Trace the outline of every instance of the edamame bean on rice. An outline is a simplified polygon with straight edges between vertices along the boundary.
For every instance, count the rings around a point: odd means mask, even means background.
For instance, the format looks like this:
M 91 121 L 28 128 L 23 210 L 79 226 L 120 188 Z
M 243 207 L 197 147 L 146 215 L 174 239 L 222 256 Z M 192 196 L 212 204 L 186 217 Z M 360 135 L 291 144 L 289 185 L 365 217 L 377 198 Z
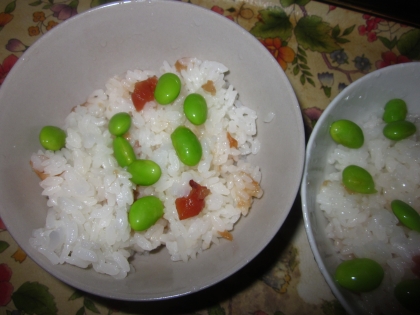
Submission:
M 236 90 L 224 80 L 224 74 L 228 69 L 218 62 L 204 61 L 185 57 L 172 66 L 165 62 L 159 71 L 134 70 L 112 78 L 106 83 L 106 89 L 94 91 L 85 104 L 76 107 L 67 117 L 63 129 L 67 132 L 66 147 L 59 151 L 40 151 L 32 155 L 31 160 L 34 169 L 46 177 L 40 184 L 47 199 L 48 210 L 45 227 L 34 231 L 30 242 L 55 264 L 69 263 L 84 268 L 93 268 L 98 272 L 121 278 L 134 271 L 128 262 L 128 258 L 136 253 L 149 252 L 158 247 L 165 245 L 173 261 L 194 259 L 200 252 L 218 244 L 225 232 L 232 233 L 236 222 L 250 210 L 253 198 L 262 196 L 260 168 L 247 162 L 246 157 L 259 151 L 260 144 L 256 136 L 256 112 L 240 103 Z M 113 155 L 112 142 L 114 137 L 107 128 L 109 119 L 118 112 L 128 112 L 132 117 L 132 123 L 128 132 L 124 134 L 134 150 L 137 159 L 152 160 L 160 166 L 162 173 L 157 183 L 151 186 L 137 186 L 131 182 L 129 172 L 118 164 Z M 153 101 L 146 103 L 142 111 L 136 111 L 130 98 L 134 84 L 154 75 L 158 77 L 166 72 L 176 73 L 183 83 L 180 94 L 173 103 L 162 106 Z M 133 232 L 127 220 L 127 214 L 131 204 L 142 196 L 156 196 L 164 203 L 164 215 L 152 227 L 142 232 Z M 190 128 L 199 138 L 203 151 L 202 157 L 197 166 L 187 166 L 180 161 L 171 143 L 170 135 L 180 124 Z M 188 196 L 190 179 L 206 187 L 212 192 L 205 198 L 206 206 L 198 216 L 181 221 L 178 219 L 175 207 L 175 198 Z M 189 93 L 199 93 L 206 99 L 209 109 L 207 120 L 203 125 L 195 126 L 188 121 L 183 112 L 183 101 Z M 201 87 L 212 81 L 217 92 L 213 95 Z M 236 147 L 230 147 L 228 135 L 239 141 Z

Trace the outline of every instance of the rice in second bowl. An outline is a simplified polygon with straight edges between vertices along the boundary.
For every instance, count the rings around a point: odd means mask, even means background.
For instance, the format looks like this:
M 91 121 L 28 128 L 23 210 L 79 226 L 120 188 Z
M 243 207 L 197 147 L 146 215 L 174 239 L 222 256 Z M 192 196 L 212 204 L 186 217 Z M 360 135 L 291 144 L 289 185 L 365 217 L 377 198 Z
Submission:
M 350 149 L 340 145 L 335 145 L 327 160 L 329 167 L 333 166 L 333 170 L 327 173 L 325 180 L 317 197 L 317 202 L 328 221 L 325 232 L 332 241 L 335 249 L 342 260 L 348 260 L 356 257 L 373 259 L 381 265 L 385 272 L 385 276 L 380 286 L 371 292 L 361 293 L 357 296 L 368 314 L 412 314 L 400 305 L 394 296 L 394 287 L 403 279 L 415 279 L 413 257 L 420 257 L 420 233 L 411 230 L 401 225 L 391 209 L 390 204 L 392 200 L 399 199 L 409 204 L 415 209 L 420 209 L 419 189 L 420 185 L 420 145 L 418 140 L 420 127 L 419 118 L 411 116 L 407 119 L 415 123 L 418 130 L 416 134 L 408 138 L 397 142 L 387 139 L 382 133 L 385 122 L 377 114 L 359 121 L 354 121 L 362 128 L 365 138 L 364 145 L 359 149 Z M 342 177 L 342 170 L 349 165 L 355 165 L 365 168 L 373 177 L 377 193 L 368 195 L 349 192 L 341 183 Z
M 124 76 L 117 76 L 109 79 L 104 90 L 95 90 L 85 103 L 74 108 L 65 120 L 66 147 L 59 151 L 39 151 L 31 156 L 32 167 L 42 179 L 40 184 L 47 199 L 48 210 L 45 227 L 34 231 L 30 243 L 54 264 L 68 263 L 84 268 L 93 267 L 97 272 L 107 274 L 117 278 L 123 278 L 133 269 L 127 260 L 136 253 L 147 253 L 165 245 L 173 261 L 187 261 L 212 245 L 219 243 L 221 238 L 231 239 L 234 225 L 241 217 L 247 215 L 254 197 L 260 198 L 263 192 L 259 185 L 261 178 L 260 168 L 249 163 L 246 156 L 259 152 L 260 144 L 256 136 L 256 112 L 240 103 L 236 90 L 225 79 L 224 75 L 228 70 L 222 63 L 184 58 L 172 66 L 165 62 L 159 71 L 141 70 L 128 71 Z M 109 119 L 118 112 L 128 112 L 132 117 L 132 125 L 126 137 L 134 149 L 138 159 L 150 159 L 157 163 L 162 171 L 162 176 L 156 184 L 147 187 L 135 186 L 130 180 L 131 175 L 118 165 L 113 155 L 111 135 L 108 130 Z M 153 101 L 146 104 L 143 110 L 136 111 L 131 100 L 131 94 L 135 83 L 168 72 L 177 73 L 183 83 L 180 95 L 172 104 L 162 106 Z M 127 218 L 128 209 L 136 198 L 153 194 L 165 204 L 164 216 L 145 232 L 133 232 Z M 180 124 L 189 127 L 199 138 L 204 154 L 196 167 L 185 166 L 179 159 L 171 142 L 170 135 Z M 208 188 L 211 193 L 205 200 L 206 206 L 200 214 L 192 218 L 180 221 L 175 206 L 175 199 L 188 195 L 190 188 L 190 179 Z M 189 93 L 199 93 L 206 99 L 208 107 L 208 117 L 204 125 L 198 126 L 191 124 L 183 113 L 183 101 Z

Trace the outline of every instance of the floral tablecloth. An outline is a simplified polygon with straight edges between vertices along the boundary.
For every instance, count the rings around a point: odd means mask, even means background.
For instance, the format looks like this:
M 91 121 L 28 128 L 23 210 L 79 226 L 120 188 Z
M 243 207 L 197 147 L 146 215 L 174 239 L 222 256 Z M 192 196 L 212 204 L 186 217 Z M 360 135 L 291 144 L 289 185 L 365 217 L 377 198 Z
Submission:
M 217 285 L 191 295 L 166 301 L 134 303 L 108 300 L 80 292 L 52 277 L 33 262 L 13 240 L 0 218 L 0 314 L 207 314 L 211 315 L 234 314 L 276 315 L 309 314 L 337 315 L 346 313 L 333 295 L 318 269 L 305 234 L 299 196 L 296 201 L 285 224 L 264 251 L 240 271 Z M 191 5 L 198 5 L 216 12 L 237 23 L 256 37 L 273 55 L 284 70 L 297 94 L 308 133 L 331 100 L 346 86 L 369 72 L 393 64 L 420 60 L 420 30 L 391 21 L 310 0 L 190 0 Z M 110 1 L 101 0 L 0 0 L 0 87 L 11 68 L 26 49 L 39 38 L 61 22 L 77 14 Z

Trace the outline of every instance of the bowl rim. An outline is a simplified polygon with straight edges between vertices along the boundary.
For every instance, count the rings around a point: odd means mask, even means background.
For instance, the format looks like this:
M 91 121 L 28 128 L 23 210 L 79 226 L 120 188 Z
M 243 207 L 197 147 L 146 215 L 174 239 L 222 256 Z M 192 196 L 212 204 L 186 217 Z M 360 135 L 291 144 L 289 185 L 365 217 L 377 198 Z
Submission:
M 78 14 L 67 20 L 62 22 L 53 29 L 42 36 L 35 42 L 24 52 L 10 72 L 3 83 L 3 87 L 7 87 L 15 72 L 20 71 L 27 56 L 31 54 L 34 50 L 38 49 L 61 29 L 66 28 L 68 24 L 75 24 L 81 19 L 85 19 L 86 16 L 111 7 L 126 5 L 136 5 L 136 3 L 165 3 L 165 6 L 191 6 L 191 4 L 178 1 L 156 0 L 139 0 L 134 2 L 129 0 L 125 0 L 95 7 Z M 296 182 L 294 183 L 294 194 L 287 205 L 289 210 L 285 215 L 283 220 L 279 224 L 278 228 L 274 229 L 267 240 L 258 251 L 254 251 L 252 256 L 247 257 L 240 263 L 233 265 L 222 274 L 206 284 L 200 287 L 197 291 L 202 290 L 211 286 L 227 278 L 242 268 L 257 256 L 270 242 L 284 222 L 289 212 L 298 193 L 304 167 L 305 151 L 305 137 L 303 120 L 302 120 L 298 127 L 300 136 L 299 139 L 300 147 L 296 150 L 300 153 L 296 158 Z M 168 294 L 162 297 L 142 298 L 129 298 L 121 297 L 118 292 L 107 294 L 92 291 L 89 286 L 80 286 L 80 282 L 75 282 L 72 277 L 54 270 L 47 270 L 42 262 L 28 254 L 35 263 L 59 280 L 71 285 L 76 288 L 79 288 L 96 295 L 123 300 L 137 301 L 162 300 L 187 295 L 196 291 L 190 291 L 176 292 Z M 257 38 L 244 29 L 239 25 L 230 21 L 224 17 L 208 9 L 198 6 L 189 9 L 197 12 L 201 12 L 207 15 L 211 15 L 217 19 L 231 23 L 230 26 L 240 31 L 248 38 L 258 42 Z M 288 96 L 294 101 L 289 104 L 294 113 L 300 113 L 300 107 L 295 93 L 287 77 L 278 64 L 278 70 L 285 79 L 284 83 L 286 89 L 290 92 Z M 263 58 L 275 59 L 266 49 Z M 2 94 L 2 89 L 0 89 L 0 99 Z M 295 118 L 300 120 L 300 116 Z
M 317 245 L 309 216 L 309 212 L 307 202 L 307 192 L 306 185 L 308 174 L 308 169 L 311 156 L 311 149 L 314 145 L 316 135 L 327 118 L 337 105 L 339 103 L 353 90 L 374 78 L 382 75 L 386 75 L 391 72 L 398 71 L 402 68 L 404 68 L 411 64 L 413 64 L 420 69 L 420 62 L 415 61 L 408 63 L 396 64 L 383 68 L 375 70 L 354 81 L 346 87 L 333 99 L 322 113 L 310 135 L 306 148 L 305 159 L 305 163 L 300 190 L 301 194 L 301 203 L 305 228 L 310 246 L 320 270 L 334 295 L 339 301 L 350 315 L 361 315 L 350 302 L 345 297 L 326 267 L 319 251 Z

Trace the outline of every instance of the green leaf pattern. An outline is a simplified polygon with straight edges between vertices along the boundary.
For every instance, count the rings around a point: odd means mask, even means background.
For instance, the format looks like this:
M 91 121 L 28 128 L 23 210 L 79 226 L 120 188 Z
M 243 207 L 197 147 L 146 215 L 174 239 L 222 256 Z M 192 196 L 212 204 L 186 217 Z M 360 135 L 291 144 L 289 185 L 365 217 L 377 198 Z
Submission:
M 97 308 L 91 299 L 85 297 L 84 300 L 84 307 L 89 310 L 97 314 L 100 314 L 99 310 Z
M 332 34 L 333 30 L 329 24 L 325 22 L 323 22 L 321 17 L 315 16 L 311 16 L 309 17 L 304 17 L 299 20 L 294 30 L 296 37 L 297 42 L 305 49 L 314 51 L 319 52 L 332 52 L 341 48 L 334 39 Z
M 9 246 L 10 246 L 8 242 L 2 241 L 0 241 L 0 253 L 4 252 Z
M 295 57 L 290 67 L 286 67 L 292 76 L 296 77 L 301 85 L 308 83 L 315 88 L 320 87 L 327 98 L 331 98 L 343 88 L 359 77 L 374 69 L 373 67 L 380 68 L 395 63 L 406 62 L 420 59 L 420 29 L 408 29 L 404 32 L 404 26 L 373 17 L 364 15 L 360 25 L 352 24 L 342 30 L 339 24 L 333 25 L 327 20 L 328 16 L 323 17 L 308 14 L 305 6 L 310 2 L 305 0 L 280 0 L 281 7 L 270 7 L 259 11 L 259 19 L 250 29 L 251 34 L 262 40 L 278 38 L 282 41 L 282 47 L 288 46 L 294 51 Z M 383 60 L 372 61 L 364 55 L 354 56 L 351 62 L 345 48 L 351 41 L 348 36 L 355 32 L 356 28 L 360 36 L 367 36 L 368 43 L 378 40 L 382 43 L 385 49 L 382 55 Z M 317 55 L 321 57 L 328 69 L 334 74 L 345 76 L 346 81 L 336 81 L 337 87 L 327 86 L 313 80 L 313 75 L 308 58 L 317 58 Z
M 11 13 L 15 10 L 16 6 L 16 0 L 15 0 L 11 2 L 7 4 L 7 5 L 4 10 L 5 13 Z
M 296 5 L 300 6 L 304 6 L 310 2 L 310 0 L 280 0 L 281 5 L 284 7 L 288 7 L 295 4 Z
M 55 301 L 53 295 L 49 291 L 48 287 L 37 282 L 24 282 L 12 295 L 12 299 L 16 308 L 23 311 L 28 314 L 47 315 L 52 315 L 57 314 L 57 309 Z
M 405 56 L 411 59 L 420 59 L 420 30 L 418 29 L 413 29 L 402 35 L 397 43 L 397 47 L 400 53 Z
M 283 40 L 287 40 L 292 34 L 293 27 L 289 17 L 282 9 L 278 8 L 272 8 L 268 9 L 259 11 L 260 19 L 250 31 L 250 33 L 257 37 L 262 38 L 273 38 L 278 37 Z

